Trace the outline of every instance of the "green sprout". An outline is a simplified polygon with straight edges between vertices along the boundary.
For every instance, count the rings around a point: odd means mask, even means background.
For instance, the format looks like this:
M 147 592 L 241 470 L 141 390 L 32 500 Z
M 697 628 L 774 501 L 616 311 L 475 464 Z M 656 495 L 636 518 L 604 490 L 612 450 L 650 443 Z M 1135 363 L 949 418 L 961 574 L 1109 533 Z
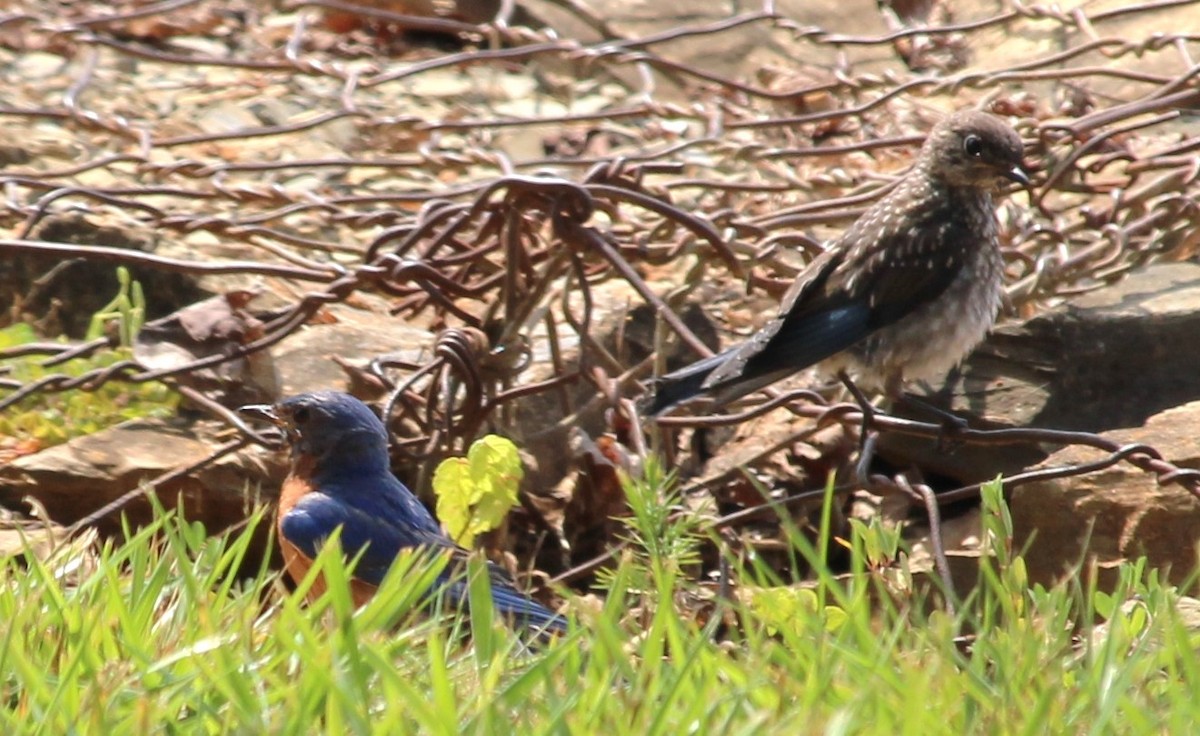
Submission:
M 132 347 L 134 339 L 145 321 L 145 296 L 140 282 L 133 280 L 127 268 L 122 266 L 117 268 L 117 276 L 119 284 L 117 296 L 92 316 L 86 336 L 89 341 L 104 335 L 107 324 L 113 320 L 117 321 L 119 344 L 123 347 Z
M 160 382 L 129 383 L 121 381 L 109 381 L 96 387 L 59 393 L 33 393 L 0 412 L 0 451 L 17 446 L 36 450 L 65 442 L 73 438 L 93 433 L 126 420 L 154 416 L 168 416 L 175 411 L 179 396 Z M 133 341 L 144 322 L 145 300 L 141 285 L 131 277 L 127 269 L 117 268 L 119 289 L 115 298 L 92 317 L 87 335 L 89 340 L 102 336 L 108 323 L 116 319 L 120 346 L 109 350 L 103 350 L 48 368 L 39 356 L 27 356 L 5 361 L 9 378 L 26 384 L 56 376 L 70 379 L 130 358 Z M 0 350 L 42 340 L 31 324 L 17 323 L 0 330 Z

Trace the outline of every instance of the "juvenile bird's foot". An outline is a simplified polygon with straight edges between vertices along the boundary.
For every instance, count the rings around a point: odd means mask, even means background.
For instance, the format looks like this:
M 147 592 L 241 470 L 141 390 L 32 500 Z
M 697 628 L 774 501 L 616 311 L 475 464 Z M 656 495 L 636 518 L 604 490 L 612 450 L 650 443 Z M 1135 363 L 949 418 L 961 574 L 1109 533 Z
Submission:
M 940 452 L 950 453 L 957 449 L 962 443 L 960 434 L 970 426 L 966 419 L 910 394 L 904 394 L 899 398 L 910 406 L 934 416 L 939 420 L 941 427 L 937 439 L 937 447 Z

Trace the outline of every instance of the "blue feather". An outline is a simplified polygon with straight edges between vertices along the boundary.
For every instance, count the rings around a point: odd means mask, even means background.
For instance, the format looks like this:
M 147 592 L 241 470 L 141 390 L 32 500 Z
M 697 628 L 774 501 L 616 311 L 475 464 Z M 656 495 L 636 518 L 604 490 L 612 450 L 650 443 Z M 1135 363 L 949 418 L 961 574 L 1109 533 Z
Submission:
M 340 543 L 348 558 L 359 557 L 354 577 L 378 587 L 401 550 L 417 548 L 445 548 L 460 561 L 467 553 L 444 534 L 439 524 L 417 498 L 389 471 L 387 453 L 387 436 L 383 425 L 366 406 L 349 395 L 335 392 L 323 392 L 292 397 L 278 405 L 278 414 L 290 423 L 294 457 L 293 472 L 305 466 L 309 490 L 279 520 L 280 534 L 311 560 L 316 557 L 331 534 L 340 527 Z M 559 632 L 567 630 L 566 620 L 519 592 L 496 566 L 488 564 L 494 607 L 506 618 L 522 626 Z M 468 602 L 458 565 L 453 565 L 434 583 L 448 599 L 459 605 Z

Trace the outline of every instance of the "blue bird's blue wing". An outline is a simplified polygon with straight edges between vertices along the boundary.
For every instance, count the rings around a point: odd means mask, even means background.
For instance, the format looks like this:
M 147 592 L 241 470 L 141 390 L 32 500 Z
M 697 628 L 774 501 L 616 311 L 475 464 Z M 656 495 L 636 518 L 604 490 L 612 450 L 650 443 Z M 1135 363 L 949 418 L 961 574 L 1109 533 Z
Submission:
M 372 585 L 379 585 L 396 557 L 403 549 L 429 545 L 446 546 L 449 540 L 422 527 L 410 524 L 407 520 L 379 513 L 371 513 L 322 493 L 313 492 L 307 495 L 283 517 L 280 523 L 280 533 L 302 553 L 313 559 L 335 529 L 341 528 L 340 543 L 348 558 L 361 555 L 354 576 Z
M 448 600 L 456 606 L 465 605 L 468 600 L 463 561 L 467 551 L 453 545 L 440 531 L 433 533 L 423 526 L 414 526 L 408 518 L 383 513 L 379 507 L 367 510 L 314 491 L 306 496 L 284 516 L 280 523 L 281 534 L 304 555 L 314 559 L 335 528 L 341 528 L 340 539 L 342 548 L 348 557 L 360 557 L 354 572 L 354 577 L 373 586 L 379 586 L 397 555 L 404 549 L 437 547 L 451 549 L 457 561 L 439 576 L 436 583 Z M 489 563 L 488 568 L 494 606 L 501 616 L 519 626 L 555 632 L 566 632 L 566 621 L 517 590 L 501 569 Z

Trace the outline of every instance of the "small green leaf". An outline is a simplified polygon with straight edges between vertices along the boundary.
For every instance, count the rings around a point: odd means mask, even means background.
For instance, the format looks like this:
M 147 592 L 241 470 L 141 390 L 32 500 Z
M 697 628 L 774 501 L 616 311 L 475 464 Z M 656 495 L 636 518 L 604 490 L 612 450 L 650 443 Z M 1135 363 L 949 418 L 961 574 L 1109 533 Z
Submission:
M 440 463 L 434 475 L 433 488 L 437 499 L 437 513 L 451 538 L 465 546 L 470 546 L 477 535 L 499 527 L 510 510 L 518 501 L 517 495 L 523 471 L 517 447 L 510 440 L 496 435 L 488 435 L 473 443 L 466 458 L 449 458 Z
M 1024 558 L 1018 557 L 1010 561 L 1009 570 L 1009 579 L 1013 588 L 1017 590 L 1023 590 L 1028 587 L 1028 575 Z
M 848 615 L 843 608 L 836 606 L 827 606 L 824 608 L 825 618 L 824 625 L 825 631 L 832 633 L 840 629 L 848 619 Z
M 838 606 L 821 606 L 818 594 L 810 588 L 780 586 L 750 590 L 749 605 L 750 611 L 763 623 L 769 634 L 789 633 L 793 636 L 801 636 L 808 632 L 822 630 L 835 633 L 848 621 L 848 615 L 844 609 Z
M 487 527 L 481 531 L 497 528 L 501 524 L 511 508 L 518 503 L 518 492 L 523 470 L 516 446 L 509 439 L 489 434 L 473 444 L 468 453 L 472 479 L 476 481 L 479 490 L 474 499 L 476 506 L 474 513 L 476 523 Z
M 451 538 L 462 543 L 470 543 L 463 540 L 470 520 L 470 496 L 472 488 L 468 463 L 464 458 L 448 458 L 439 464 L 435 472 L 432 483 L 437 500 L 437 514 Z

